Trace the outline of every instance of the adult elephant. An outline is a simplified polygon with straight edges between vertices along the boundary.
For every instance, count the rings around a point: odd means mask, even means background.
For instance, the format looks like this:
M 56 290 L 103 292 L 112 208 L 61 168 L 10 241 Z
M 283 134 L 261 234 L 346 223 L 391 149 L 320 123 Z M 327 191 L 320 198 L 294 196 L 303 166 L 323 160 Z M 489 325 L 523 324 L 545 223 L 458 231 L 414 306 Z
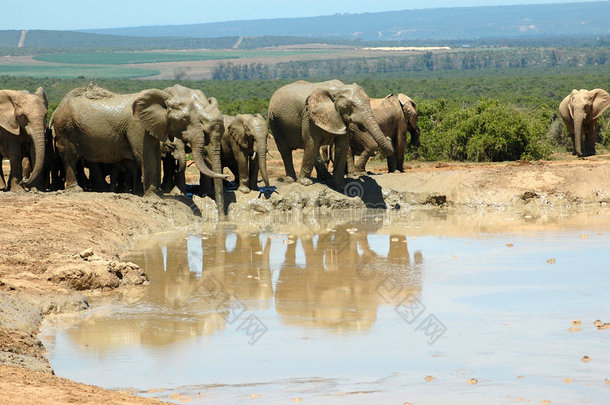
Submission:
M 181 89 L 170 88 L 165 90 L 151 89 L 132 94 L 116 94 L 95 85 L 82 88 L 74 89 L 65 96 L 55 111 L 51 123 L 54 133 L 57 150 L 64 164 L 66 173 L 66 188 L 78 187 L 76 180 L 76 165 L 79 160 L 102 163 L 115 163 L 125 160 L 135 159 L 141 169 L 145 191 L 157 191 L 160 183 L 160 143 L 169 138 L 177 137 L 191 143 L 195 162 L 198 168 L 204 175 L 219 179 L 226 177 L 209 169 L 204 160 L 204 149 L 210 138 L 221 137 L 223 130 L 222 117 L 216 104 L 211 103 L 207 100 L 196 100 L 181 94 Z M 218 149 L 218 162 L 220 158 Z
M 0 180 L 0 190 L 17 190 L 35 185 L 41 176 L 43 169 L 45 157 L 45 133 L 48 102 L 43 88 L 39 87 L 33 95 L 27 91 L 9 90 L 0 90 L 0 156 L 8 157 L 10 164 L 10 171 L 7 185 L 4 181 L 3 176 Z M 31 174 L 27 178 L 23 178 L 23 172 L 22 161 L 25 156 L 24 151 L 28 149 L 34 162 Z M 33 144 L 33 148 L 28 147 Z
M 190 112 L 184 115 L 183 122 L 183 129 L 178 129 L 172 134 L 191 147 L 194 161 L 201 174 L 213 180 L 216 203 L 220 217 L 224 217 L 224 199 L 223 182 L 228 176 L 222 174 L 221 149 L 221 139 L 225 130 L 223 119 L 217 100 L 213 97 L 207 98 L 203 91 L 189 88 L 177 84 L 164 90 L 174 98 L 180 100 L 186 100 L 186 104 L 180 107 Z M 209 171 L 206 161 L 210 163 L 213 173 Z M 200 193 L 203 186 L 200 179 Z
M 225 115 L 224 122 L 226 130 L 221 142 L 222 160 L 223 167 L 228 167 L 234 175 L 239 184 L 238 190 L 243 193 L 248 193 L 252 189 L 257 189 L 259 170 L 266 187 L 270 186 L 266 164 L 268 128 L 266 121 L 262 115 L 240 114 L 234 117 Z
M 605 90 L 601 89 L 587 90 L 583 89 L 579 90 L 574 89 L 569 95 L 564 98 L 559 107 L 559 111 L 571 137 L 573 148 L 573 153 L 579 157 L 593 155 L 595 154 L 595 128 L 598 117 L 610 106 L 610 95 Z
M 355 83 L 347 85 L 337 80 L 315 83 L 300 81 L 281 87 L 271 97 L 269 108 L 269 120 L 271 130 L 284 163 L 287 177 L 298 181 L 305 186 L 312 183 L 310 176 L 319 154 L 320 145 L 335 144 L 335 166 L 333 172 L 335 186 L 342 187 L 344 183 L 345 165 L 349 147 L 349 138 L 370 134 L 386 156 L 393 154 L 391 142 L 382 132 L 374 117 L 369 98 L 363 89 Z M 298 178 L 295 173 L 292 157 L 292 150 L 304 148 L 302 165 Z

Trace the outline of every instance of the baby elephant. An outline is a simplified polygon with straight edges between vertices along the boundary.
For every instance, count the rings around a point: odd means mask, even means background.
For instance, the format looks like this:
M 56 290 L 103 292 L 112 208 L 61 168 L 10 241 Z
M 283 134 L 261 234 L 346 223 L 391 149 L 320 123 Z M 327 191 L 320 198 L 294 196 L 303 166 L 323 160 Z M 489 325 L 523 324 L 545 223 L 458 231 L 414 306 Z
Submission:
M 226 129 L 221 140 L 221 146 L 222 166 L 229 168 L 239 182 L 239 191 L 246 194 L 252 189 L 257 189 L 258 173 L 260 169 L 262 179 L 268 188 L 270 184 L 267 173 L 266 161 L 268 129 L 267 123 L 262 115 L 241 114 L 234 117 L 224 115 L 224 125 Z

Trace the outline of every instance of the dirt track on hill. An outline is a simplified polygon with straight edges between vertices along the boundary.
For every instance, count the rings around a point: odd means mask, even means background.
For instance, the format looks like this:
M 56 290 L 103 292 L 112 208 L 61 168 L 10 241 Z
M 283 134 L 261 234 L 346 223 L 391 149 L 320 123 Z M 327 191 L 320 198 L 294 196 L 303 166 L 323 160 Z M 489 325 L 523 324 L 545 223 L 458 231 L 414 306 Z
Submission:
M 53 376 L 42 345 L 36 336 L 42 317 L 49 313 L 85 310 L 88 306 L 86 295 L 128 288 L 146 288 L 147 276 L 135 265 L 121 262 L 118 257 L 129 248 L 136 238 L 147 234 L 204 222 L 214 227 L 215 205 L 209 198 L 164 196 L 143 197 L 93 193 L 15 193 L 0 193 L 0 202 L 4 208 L 0 225 L 0 365 L 0 388 L 3 403 L 141 403 L 153 401 L 78 383 Z M 298 209 L 355 208 L 380 204 L 395 210 L 438 209 L 464 209 L 465 217 L 482 208 L 537 213 L 545 212 L 584 213 L 605 210 L 610 197 L 610 161 L 600 156 L 591 159 L 544 162 L 492 164 L 412 163 L 405 173 L 387 174 L 374 173 L 349 182 L 356 190 L 355 197 L 347 197 L 322 184 L 305 187 L 295 184 L 286 184 L 275 178 L 271 181 L 279 190 L 268 199 L 258 198 L 258 192 L 227 194 L 229 220 L 243 218 L 243 214 L 263 216 L 272 211 Z M 281 175 L 281 167 L 272 165 L 274 177 Z

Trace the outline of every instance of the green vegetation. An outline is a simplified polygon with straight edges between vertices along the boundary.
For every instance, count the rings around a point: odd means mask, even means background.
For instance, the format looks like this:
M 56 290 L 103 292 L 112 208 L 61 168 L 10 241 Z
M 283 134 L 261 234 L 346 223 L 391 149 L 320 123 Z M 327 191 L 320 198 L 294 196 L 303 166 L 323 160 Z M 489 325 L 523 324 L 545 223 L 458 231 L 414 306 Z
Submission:
M 383 97 L 390 93 L 402 92 L 412 97 L 418 104 L 422 146 L 416 151 L 408 151 L 409 157 L 430 160 L 456 160 L 489 161 L 549 158 L 552 152 L 566 152 L 571 148 L 566 129 L 558 115 L 557 109 L 560 102 L 573 88 L 599 88 L 610 89 L 610 78 L 607 65 L 574 67 L 568 66 L 427 71 L 381 74 L 365 74 L 336 77 L 346 82 L 358 82 L 371 97 Z M 224 81 L 210 80 L 198 81 L 103 79 L 98 77 L 97 84 L 114 92 L 130 93 L 149 88 L 165 88 L 177 83 L 203 90 L 207 95 L 216 97 L 223 112 L 227 114 L 248 113 L 261 113 L 266 116 L 269 99 L 275 90 L 294 79 L 243 81 Z M 52 111 L 67 92 L 76 87 L 88 85 L 89 79 L 42 79 L 0 76 L 0 88 L 26 89 L 34 92 L 39 85 L 45 87 Z M 599 150 L 610 147 L 610 109 L 598 121 Z
M 554 117 L 553 111 L 545 108 L 521 109 L 512 104 L 504 104 L 495 99 L 482 99 L 470 107 L 446 110 L 446 103 L 427 103 L 422 106 L 422 124 L 427 130 L 422 129 L 421 146 L 418 152 L 425 160 L 496 161 L 549 158 L 553 147 L 544 136 L 548 126 Z
M 38 78 L 44 78 L 48 77 L 61 78 L 138 78 L 157 75 L 161 72 L 157 71 L 159 70 L 116 67 L 62 66 L 38 65 L 0 65 L 0 75 L 23 76 Z
M 169 62 L 192 61 L 224 59 L 235 59 L 249 57 L 273 57 L 291 55 L 303 55 L 315 53 L 328 53 L 331 51 L 309 51 L 305 50 L 293 51 L 259 51 L 227 50 L 225 51 L 210 51 L 154 52 L 87 52 L 50 54 L 35 56 L 35 60 L 57 63 L 80 64 L 99 64 L 103 65 L 134 64 Z
M 493 69 L 519 69 L 536 67 L 579 66 L 603 66 L 610 62 L 610 47 L 578 47 L 576 48 L 496 48 L 454 49 L 450 51 L 418 53 L 394 56 L 358 58 L 341 58 L 278 63 L 273 65 L 252 64 L 248 65 L 229 62 L 222 62 L 215 66 L 212 77 L 216 80 L 288 79 L 309 78 L 328 76 L 354 76 L 393 73 L 473 70 L 477 71 Z

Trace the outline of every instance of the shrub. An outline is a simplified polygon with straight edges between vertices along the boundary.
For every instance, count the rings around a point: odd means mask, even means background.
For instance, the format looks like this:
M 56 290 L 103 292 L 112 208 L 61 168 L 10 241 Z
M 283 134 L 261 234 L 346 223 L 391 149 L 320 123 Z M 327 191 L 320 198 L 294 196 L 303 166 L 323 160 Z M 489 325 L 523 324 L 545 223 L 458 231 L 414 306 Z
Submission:
M 422 128 L 422 145 L 420 153 L 423 158 L 430 160 L 500 161 L 524 159 L 540 159 L 550 157 L 551 147 L 545 136 L 550 122 L 551 112 L 543 109 L 523 110 L 513 105 L 506 105 L 497 100 L 489 99 L 482 99 L 471 107 L 465 108 L 459 108 L 446 112 L 443 117 L 435 116 L 439 121 L 430 120 L 435 124 L 427 131 Z

